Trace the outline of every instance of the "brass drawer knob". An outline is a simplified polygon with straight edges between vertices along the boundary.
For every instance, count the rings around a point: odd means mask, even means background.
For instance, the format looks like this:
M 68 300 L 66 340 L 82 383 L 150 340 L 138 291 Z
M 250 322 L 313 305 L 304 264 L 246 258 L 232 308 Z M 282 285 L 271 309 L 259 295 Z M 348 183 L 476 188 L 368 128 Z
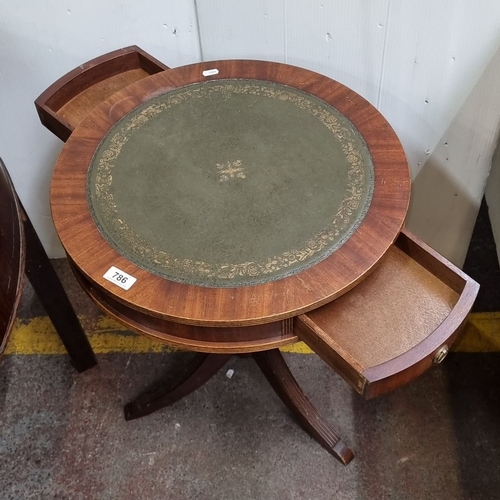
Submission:
M 447 355 L 449 351 L 449 350 L 448 346 L 444 345 L 435 353 L 433 360 L 434 364 L 439 364 L 444 360 Z

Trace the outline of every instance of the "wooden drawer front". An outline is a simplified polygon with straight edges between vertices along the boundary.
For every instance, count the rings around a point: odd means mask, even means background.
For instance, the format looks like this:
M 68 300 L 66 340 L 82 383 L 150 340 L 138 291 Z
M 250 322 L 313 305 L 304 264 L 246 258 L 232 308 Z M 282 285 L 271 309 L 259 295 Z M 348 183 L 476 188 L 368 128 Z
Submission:
M 313 348 L 317 354 L 344 377 L 360 393 L 369 398 L 391 391 L 411 381 L 443 357 L 464 323 L 479 289 L 479 285 L 457 268 L 407 231 L 403 230 L 395 244 L 387 253 L 373 273 L 351 291 L 331 303 L 296 318 L 294 333 Z
M 131 46 L 104 55 L 90 61 L 69 72 L 53 84 L 36 99 L 35 105 L 42 124 L 62 140 L 66 141 L 74 129 L 95 107 L 115 93 L 127 86 L 146 77 L 169 68 L 136 46 Z

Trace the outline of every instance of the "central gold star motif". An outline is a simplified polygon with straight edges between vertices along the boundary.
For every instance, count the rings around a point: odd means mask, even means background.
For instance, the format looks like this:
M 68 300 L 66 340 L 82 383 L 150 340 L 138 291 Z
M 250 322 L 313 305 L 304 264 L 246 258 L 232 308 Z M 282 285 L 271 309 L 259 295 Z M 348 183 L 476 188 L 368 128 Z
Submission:
M 224 164 L 216 164 L 218 170 L 219 176 L 219 182 L 224 182 L 235 179 L 239 178 L 244 179 L 246 176 L 243 168 L 241 165 L 241 160 L 237 160 L 232 162 L 229 161 Z

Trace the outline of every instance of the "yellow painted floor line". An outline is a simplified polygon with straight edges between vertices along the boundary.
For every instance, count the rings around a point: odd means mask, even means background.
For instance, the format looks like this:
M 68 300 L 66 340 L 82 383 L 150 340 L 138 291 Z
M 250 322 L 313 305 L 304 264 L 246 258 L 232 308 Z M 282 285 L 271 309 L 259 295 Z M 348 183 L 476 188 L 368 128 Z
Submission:
M 500 312 L 493 313 L 474 313 L 470 315 L 463 332 L 453 346 L 453 351 L 458 352 L 500 352 Z
M 107 316 L 100 316 L 94 319 L 84 317 L 80 318 L 94 351 L 98 354 L 115 353 L 149 353 L 170 352 L 175 349 L 143 336 L 129 331 L 123 326 Z M 64 354 L 65 350 L 53 326 L 48 317 L 44 316 L 25 320 L 18 319 L 8 343 L 5 354 L 20 354 L 24 355 L 41 354 Z M 473 313 L 470 317 L 463 333 L 453 347 L 453 351 L 460 352 L 500 352 L 500 313 Z M 308 354 L 313 352 L 303 341 L 280 349 L 285 352 Z

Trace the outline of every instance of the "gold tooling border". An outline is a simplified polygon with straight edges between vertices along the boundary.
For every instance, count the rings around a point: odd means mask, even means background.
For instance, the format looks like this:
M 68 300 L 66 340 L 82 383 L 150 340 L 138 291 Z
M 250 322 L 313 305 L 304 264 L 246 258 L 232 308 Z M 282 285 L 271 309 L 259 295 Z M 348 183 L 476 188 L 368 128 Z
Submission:
M 293 92 L 284 87 L 266 82 L 266 86 L 255 83 L 245 83 L 241 80 L 225 80 L 225 83 L 211 82 L 191 85 L 181 90 L 172 92 L 155 98 L 135 115 L 120 124 L 119 130 L 111 137 L 109 146 L 95 155 L 100 157 L 96 166 L 95 195 L 100 213 L 113 232 L 126 239 L 129 251 L 168 270 L 201 279 L 208 278 L 228 279 L 247 276 L 252 278 L 273 273 L 313 258 L 343 233 L 348 232 L 330 250 L 329 255 L 346 241 L 352 234 L 364 217 L 371 201 L 373 185 L 373 164 L 366 165 L 362 155 L 355 145 L 359 140 L 349 128 L 341 124 L 334 112 L 345 118 L 333 108 L 327 109 L 329 105 L 316 98 L 317 102 L 311 101 L 310 96 L 304 92 L 298 91 Z M 113 180 L 113 169 L 123 147 L 134 132 L 146 124 L 150 119 L 163 112 L 188 100 L 200 98 L 217 92 L 228 94 L 245 94 L 262 96 L 283 101 L 289 101 L 318 119 L 340 143 L 349 165 L 346 195 L 328 226 L 306 242 L 303 246 L 263 260 L 238 263 L 211 264 L 203 261 L 177 258 L 165 251 L 152 248 L 121 219 L 111 191 Z M 352 221 L 352 216 L 358 210 L 365 193 L 367 200 L 357 221 Z M 89 203 L 93 211 L 93 201 L 89 196 Z M 364 171 L 368 165 L 368 172 Z

